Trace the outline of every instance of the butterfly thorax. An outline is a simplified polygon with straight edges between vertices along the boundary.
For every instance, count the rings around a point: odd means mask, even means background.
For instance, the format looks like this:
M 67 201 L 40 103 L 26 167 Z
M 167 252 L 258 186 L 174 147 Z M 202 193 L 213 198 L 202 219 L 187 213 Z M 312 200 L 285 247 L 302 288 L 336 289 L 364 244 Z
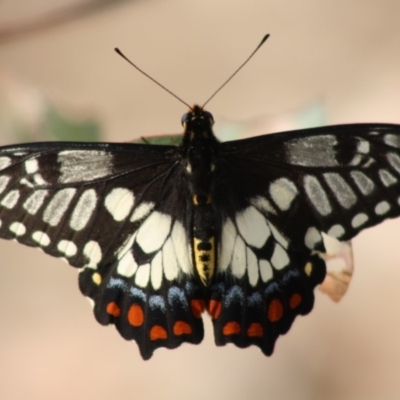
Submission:
M 213 120 L 212 115 L 196 105 L 191 111 L 183 117 L 182 122 L 185 129 L 182 147 L 182 164 L 187 178 L 190 198 L 187 200 L 193 204 L 193 210 L 191 223 L 192 251 L 192 256 L 195 269 L 200 280 L 204 286 L 208 286 L 211 282 L 216 270 L 216 262 L 215 215 L 213 203 L 213 195 L 215 183 L 215 174 L 219 143 L 214 135 L 212 130 Z

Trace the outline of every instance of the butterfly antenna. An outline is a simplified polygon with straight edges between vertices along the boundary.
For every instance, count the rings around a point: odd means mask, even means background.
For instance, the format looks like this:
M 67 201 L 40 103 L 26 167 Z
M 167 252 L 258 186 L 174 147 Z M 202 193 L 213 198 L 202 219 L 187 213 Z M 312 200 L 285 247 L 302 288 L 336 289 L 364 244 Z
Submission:
M 214 98 L 214 97 L 222 88 L 226 86 L 229 81 L 242 69 L 255 54 L 261 47 L 266 41 L 269 38 L 270 34 L 266 34 L 256 48 L 250 55 L 236 70 L 221 86 L 217 89 L 207 101 L 203 104 L 202 108 L 204 108 L 207 103 L 211 101 L 210 100 Z
M 189 109 L 193 109 L 192 108 L 189 104 L 184 101 L 170 90 L 153 78 L 148 74 L 141 69 L 136 65 L 129 59 L 117 48 L 115 48 L 116 53 L 120 55 L 123 58 L 137 70 L 145 76 L 156 84 L 174 97 L 182 103 L 186 105 Z

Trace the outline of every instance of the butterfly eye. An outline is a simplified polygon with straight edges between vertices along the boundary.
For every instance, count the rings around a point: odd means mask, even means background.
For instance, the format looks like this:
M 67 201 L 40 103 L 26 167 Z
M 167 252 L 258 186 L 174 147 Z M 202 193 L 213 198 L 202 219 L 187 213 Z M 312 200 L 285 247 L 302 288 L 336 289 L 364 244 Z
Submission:
M 189 119 L 189 113 L 186 113 L 182 116 L 181 123 L 184 128 L 187 123 Z

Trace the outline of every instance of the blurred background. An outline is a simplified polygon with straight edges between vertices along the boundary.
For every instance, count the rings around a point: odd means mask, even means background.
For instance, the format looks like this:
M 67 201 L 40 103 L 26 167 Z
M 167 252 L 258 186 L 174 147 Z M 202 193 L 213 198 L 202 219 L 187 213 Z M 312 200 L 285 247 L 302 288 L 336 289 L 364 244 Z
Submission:
M 0 0 L 0 144 L 41 140 L 85 140 L 126 141 L 146 135 L 181 132 L 180 119 L 186 108 L 138 73 L 112 51 L 117 46 L 142 68 L 190 104 L 204 102 L 254 48 L 267 32 L 272 36 L 253 60 L 206 108 L 214 114 L 217 134 L 226 139 L 312 125 L 363 122 L 400 122 L 400 2 L 396 0 L 343 1 L 233 0 L 204 1 L 163 0 Z M 399 218 L 365 231 L 354 240 L 355 275 L 346 296 L 338 305 L 317 291 L 315 309 L 308 316 L 298 318 L 287 335 L 279 339 L 273 356 L 266 359 L 256 347 L 242 350 L 230 346 L 215 348 L 210 321 L 206 321 L 206 338 L 200 346 L 185 345 L 173 351 L 159 350 L 150 361 L 143 362 L 134 343 L 125 342 L 112 327 L 104 328 L 97 324 L 85 299 L 79 294 L 76 271 L 58 260 L 13 242 L 0 241 L 0 301 L 2 305 L 0 332 L 0 399 L 194 399 L 325 399 L 400 399 L 400 248 L 400 222 Z

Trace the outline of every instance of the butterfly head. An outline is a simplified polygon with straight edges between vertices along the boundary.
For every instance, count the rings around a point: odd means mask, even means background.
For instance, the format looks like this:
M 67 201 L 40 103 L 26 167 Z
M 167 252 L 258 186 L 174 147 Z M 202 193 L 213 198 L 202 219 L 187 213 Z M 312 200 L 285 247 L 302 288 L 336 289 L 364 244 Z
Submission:
M 212 114 L 202 109 L 202 107 L 196 105 L 191 108 L 189 112 L 183 115 L 181 122 L 186 131 L 190 131 L 195 132 L 206 130 L 210 130 L 214 124 L 214 120 Z

